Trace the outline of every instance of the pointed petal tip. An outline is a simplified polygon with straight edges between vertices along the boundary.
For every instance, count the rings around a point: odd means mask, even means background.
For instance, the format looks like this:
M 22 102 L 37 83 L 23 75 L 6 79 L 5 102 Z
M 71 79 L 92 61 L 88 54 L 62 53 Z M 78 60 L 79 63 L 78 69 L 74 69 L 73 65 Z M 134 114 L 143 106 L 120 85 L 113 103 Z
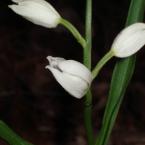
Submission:
M 46 58 L 49 62 L 49 63 L 54 60 L 54 57 L 50 56 L 47 56 Z
M 13 5 L 8 5 L 8 8 L 13 9 Z
M 10 4 L 12 5 L 8 5 L 8 9 L 9 8 L 16 13 L 17 13 L 17 11 L 18 5 L 16 4 Z
M 46 59 L 48 60 L 53 57 L 51 56 L 47 56 Z
M 50 66 L 48 65 L 44 67 L 46 68 L 44 69 L 50 69 Z

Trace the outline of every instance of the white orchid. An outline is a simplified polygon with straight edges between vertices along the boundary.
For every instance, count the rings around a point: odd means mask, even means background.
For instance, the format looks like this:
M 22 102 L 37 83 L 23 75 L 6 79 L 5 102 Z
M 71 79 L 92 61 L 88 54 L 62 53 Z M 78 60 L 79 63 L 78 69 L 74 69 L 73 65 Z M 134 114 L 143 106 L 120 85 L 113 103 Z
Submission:
M 47 58 L 50 64 L 45 67 L 50 70 L 54 76 L 55 78 L 62 87 L 69 93 L 73 96 L 77 98 L 82 98 L 84 96 L 88 89 L 92 81 L 92 76 L 90 71 L 82 64 L 81 63 L 74 60 L 65 60 L 64 58 L 48 56 Z
M 43 26 L 49 28 L 54 28 L 59 24 L 61 17 L 57 11 L 52 7 L 50 3 L 49 3 L 44 0 L 11 0 L 17 4 L 15 4 L 9 5 L 9 9 L 10 8 L 16 13 L 20 15 L 30 21 L 34 23 L 35 24 Z
M 111 47 L 111 50 L 114 55 L 114 56 L 119 57 L 121 58 L 130 56 L 132 55 L 142 48 L 145 44 L 145 24 L 143 23 L 136 23 L 134 24 L 133 24 L 126 28 L 118 34 L 113 43 Z

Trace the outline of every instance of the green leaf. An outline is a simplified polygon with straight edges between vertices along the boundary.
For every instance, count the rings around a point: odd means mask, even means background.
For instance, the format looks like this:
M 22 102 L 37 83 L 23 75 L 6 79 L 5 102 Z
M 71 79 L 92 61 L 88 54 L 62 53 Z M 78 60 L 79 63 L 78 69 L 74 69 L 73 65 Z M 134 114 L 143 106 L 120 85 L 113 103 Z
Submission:
M 13 131 L 2 121 L 0 121 L 0 137 L 11 145 L 32 145 L 32 144 L 26 141 L 19 136 Z
M 113 127 L 119 110 L 121 104 L 126 90 L 134 71 L 136 56 L 135 58 L 135 55 L 128 58 L 122 59 L 121 59 L 117 62 L 113 72 L 112 81 L 111 79 L 111 84 L 109 92 L 109 96 L 105 110 L 104 116 L 103 119 L 102 127 L 96 142 L 96 145 L 106 145 L 107 143 Z M 145 4 L 145 0 L 132 0 L 130 6 L 126 23 L 126 26 L 139 21 L 142 21 L 144 16 Z

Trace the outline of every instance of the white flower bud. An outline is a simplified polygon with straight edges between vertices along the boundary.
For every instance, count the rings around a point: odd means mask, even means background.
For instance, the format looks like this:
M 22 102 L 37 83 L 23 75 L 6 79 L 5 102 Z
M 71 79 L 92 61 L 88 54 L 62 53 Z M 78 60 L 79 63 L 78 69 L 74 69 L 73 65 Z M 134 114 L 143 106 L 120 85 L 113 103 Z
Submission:
M 47 58 L 50 64 L 45 67 L 50 70 L 55 78 L 58 82 L 68 93 L 77 98 L 82 98 L 84 96 L 88 89 L 90 85 L 92 80 L 92 76 L 90 71 L 82 64 L 81 63 L 74 60 L 66 60 L 63 58 L 48 56 Z
M 142 48 L 145 44 L 145 24 L 143 23 L 136 23 L 134 24 L 133 24 L 121 31 L 117 36 L 114 41 L 112 45 L 111 50 L 113 52 L 114 56 L 119 57 L 121 58 L 130 56 L 132 55 Z
M 43 26 L 49 28 L 55 28 L 59 23 L 61 17 L 57 11 L 47 2 L 44 0 L 11 0 L 17 4 L 15 4 L 9 5 L 9 9 L 10 8 L 16 13 L 20 15 L 30 21 L 34 23 L 35 24 Z

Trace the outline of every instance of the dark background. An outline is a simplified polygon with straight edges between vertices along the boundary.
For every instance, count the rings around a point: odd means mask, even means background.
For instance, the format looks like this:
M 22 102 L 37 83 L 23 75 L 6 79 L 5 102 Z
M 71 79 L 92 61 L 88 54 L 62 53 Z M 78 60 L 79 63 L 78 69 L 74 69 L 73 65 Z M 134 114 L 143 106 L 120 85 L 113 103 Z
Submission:
M 45 56 L 49 55 L 63 57 L 67 59 L 74 59 L 82 62 L 82 50 L 80 46 L 66 29 L 59 25 L 56 29 L 48 29 L 35 25 L 12 12 L 7 6 L 12 1 L 2 0 L 0 2 L 0 119 L 4 121 L 22 137 L 36 145 L 86 145 L 86 137 L 83 124 L 83 99 L 79 100 L 74 98 L 64 91 L 60 85 L 55 80 L 52 75 L 45 67 L 48 63 Z M 137 55 L 136 69 L 132 80 L 127 91 L 116 122 L 110 141 L 110 145 L 145 145 L 145 91 L 145 77 L 144 73 L 145 65 L 145 51 L 143 48 Z M 130 1 L 131 0 L 108 0 L 102 0 L 100 1 L 94 0 L 93 5 L 93 49 L 92 56 L 93 66 L 109 49 L 114 38 L 117 34 L 124 26 Z M 108 90 L 114 65 L 117 59 L 113 59 L 107 64 L 98 77 L 92 84 L 93 98 L 93 118 L 94 132 L 97 133 L 100 127 L 102 117 L 108 94 Z M 85 0 L 48 0 L 58 11 L 63 17 L 71 21 L 78 29 L 84 35 L 85 7 Z M 5 145 L 4 141 L 0 141 L 0 145 Z

